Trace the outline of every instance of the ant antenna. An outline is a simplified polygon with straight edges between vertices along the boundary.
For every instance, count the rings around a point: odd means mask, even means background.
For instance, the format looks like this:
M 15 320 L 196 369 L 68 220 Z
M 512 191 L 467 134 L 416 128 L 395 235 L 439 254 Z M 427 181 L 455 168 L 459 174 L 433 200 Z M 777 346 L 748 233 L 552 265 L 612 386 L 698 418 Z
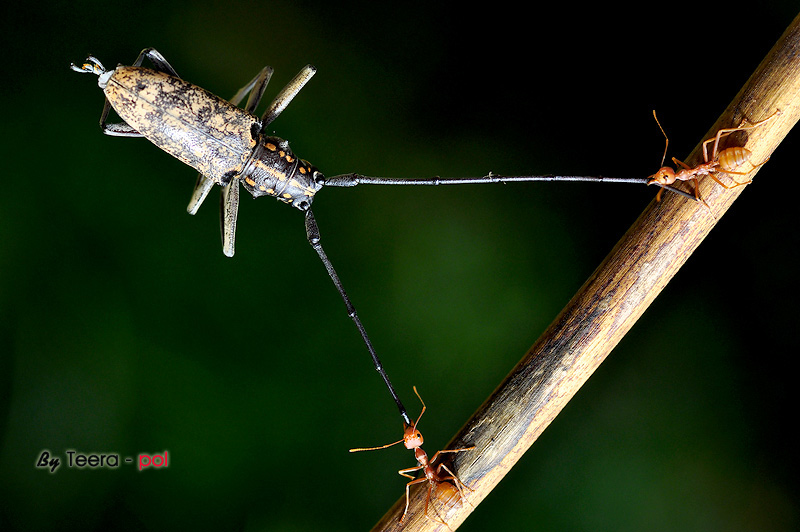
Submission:
M 417 427 L 420 420 L 426 409 L 425 404 L 418 392 L 415 385 L 413 389 L 422 404 L 422 409 L 419 415 L 413 425 L 404 421 L 404 435 L 403 439 L 387 444 L 380 446 L 364 448 L 354 448 L 349 450 L 349 452 L 354 452 L 376 450 L 384 449 L 403 442 L 407 449 L 415 449 L 420 447 L 423 443 L 423 438 Z
M 660 123 L 657 118 L 655 109 L 654 111 L 653 109 L 653 115 L 659 128 L 664 136 L 666 141 L 665 144 L 665 148 L 664 152 L 660 166 L 662 166 L 663 167 L 666 155 L 668 148 L 669 139 Z

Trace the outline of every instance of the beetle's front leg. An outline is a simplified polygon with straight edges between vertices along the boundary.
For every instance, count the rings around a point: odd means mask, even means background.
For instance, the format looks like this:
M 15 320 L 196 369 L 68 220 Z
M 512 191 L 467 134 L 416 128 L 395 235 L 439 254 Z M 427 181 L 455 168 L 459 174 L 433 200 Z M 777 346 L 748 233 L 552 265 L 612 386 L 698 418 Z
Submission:
M 107 124 L 108 114 L 111 109 L 111 104 L 106 100 L 100 119 L 100 126 L 104 134 L 114 137 L 142 137 L 143 135 L 124 122 L 117 122 L 113 124 Z M 146 56 L 159 72 L 165 72 L 171 76 L 180 77 L 175 70 L 158 50 L 154 48 L 144 48 L 133 63 L 133 66 L 141 66 Z
M 164 57 L 163 55 L 154 48 L 146 48 L 142 50 L 132 66 L 141 66 L 145 57 L 147 57 L 156 68 L 156 70 L 166 73 L 175 77 L 180 78 L 178 74 L 168 61 Z
M 106 98 L 100 120 L 100 126 L 103 133 L 110 136 L 127 137 L 135 138 L 140 137 L 144 136 L 125 122 L 113 123 L 107 123 L 106 121 L 111 108 L 110 103 Z
M 107 123 L 107 118 L 110 111 L 110 103 L 106 99 L 100 120 L 100 125 L 104 134 L 112 136 L 137 138 L 143 136 L 135 129 L 125 122 L 113 123 Z M 145 57 L 151 61 L 158 71 L 164 72 L 175 77 L 180 77 L 175 70 L 159 51 L 153 48 L 147 48 L 142 51 L 134 62 L 132 66 L 141 66 Z

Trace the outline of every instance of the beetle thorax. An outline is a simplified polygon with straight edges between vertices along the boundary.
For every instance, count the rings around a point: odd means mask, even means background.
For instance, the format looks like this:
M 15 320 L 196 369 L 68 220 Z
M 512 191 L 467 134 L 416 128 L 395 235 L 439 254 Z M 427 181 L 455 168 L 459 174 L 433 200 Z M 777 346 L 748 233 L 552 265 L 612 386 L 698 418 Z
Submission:
M 308 162 L 298 158 L 290 150 L 288 142 L 276 137 L 263 136 L 257 145 L 250 160 L 246 165 L 242 174 L 242 181 L 245 188 L 255 197 L 266 195 L 272 196 L 305 211 L 310 205 L 316 192 L 321 188 L 321 174 Z
M 98 79 L 98 85 L 101 89 L 105 89 L 111 76 L 115 73 L 115 69 L 112 69 L 99 74 Z

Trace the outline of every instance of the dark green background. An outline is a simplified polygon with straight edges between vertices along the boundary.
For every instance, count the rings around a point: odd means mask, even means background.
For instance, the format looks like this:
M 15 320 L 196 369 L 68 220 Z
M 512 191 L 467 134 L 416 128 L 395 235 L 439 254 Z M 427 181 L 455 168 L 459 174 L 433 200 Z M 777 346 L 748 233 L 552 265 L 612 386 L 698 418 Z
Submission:
M 672 141 L 670 154 L 683 158 L 716 119 L 796 14 L 796 2 L 762 2 L 751 12 L 741 3 L 658 3 L 632 11 L 569 4 L 540 6 L 501 1 L 477 5 L 378 7 L 372 2 L 120 2 L 14 4 L 3 17 L 2 114 L 3 185 L 0 206 L 0 530 L 366 530 L 404 491 L 396 470 L 415 464 L 403 448 L 350 456 L 349 447 L 381 444 L 400 438 L 401 422 L 333 288 L 305 238 L 301 213 L 268 199 L 242 202 L 235 259 L 220 253 L 215 192 L 195 218 L 184 212 L 196 173 L 142 140 L 105 138 L 96 126 L 103 99 L 93 76 L 79 75 L 66 68 L 92 51 L 108 66 L 131 62 L 144 46 L 159 48 L 185 79 L 228 97 L 267 63 L 276 69 L 267 100 L 307 62 L 318 67 L 317 75 L 272 127 L 327 175 L 347 172 L 406 177 L 544 173 L 645 177 L 657 169 L 664 143 L 650 113 L 655 108 Z M 643 318 L 523 459 L 464 525 L 463 530 L 798 530 L 795 365 L 798 358 L 796 216 L 799 136 L 794 132 Z M 429 453 L 441 447 L 510 370 L 655 194 L 653 189 L 612 185 L 545 184 L 418 189 L 323 189 L 314 206 L 325 244 L 409 410 L 419 411 L 410 387 L 417 385 L 430 408 L 421 425 Z M 65 458 L 64 451 L 171 454 L 169 470 L 37 470 L 33 464 L 43 448 Z

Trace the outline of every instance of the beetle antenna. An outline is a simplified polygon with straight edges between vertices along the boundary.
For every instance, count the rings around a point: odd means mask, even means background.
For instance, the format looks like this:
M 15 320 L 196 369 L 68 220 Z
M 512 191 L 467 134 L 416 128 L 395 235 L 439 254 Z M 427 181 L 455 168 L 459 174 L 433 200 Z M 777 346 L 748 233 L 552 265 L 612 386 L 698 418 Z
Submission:
M 91 55 L 88 55 L 86 61 L 88 61 L 80 66 L 70 62 L 70 68 L 75 71 L 81 73 L 92 73 L 99 76 L 106 72 L 106 70 L 100 61 L 95 57 Z

